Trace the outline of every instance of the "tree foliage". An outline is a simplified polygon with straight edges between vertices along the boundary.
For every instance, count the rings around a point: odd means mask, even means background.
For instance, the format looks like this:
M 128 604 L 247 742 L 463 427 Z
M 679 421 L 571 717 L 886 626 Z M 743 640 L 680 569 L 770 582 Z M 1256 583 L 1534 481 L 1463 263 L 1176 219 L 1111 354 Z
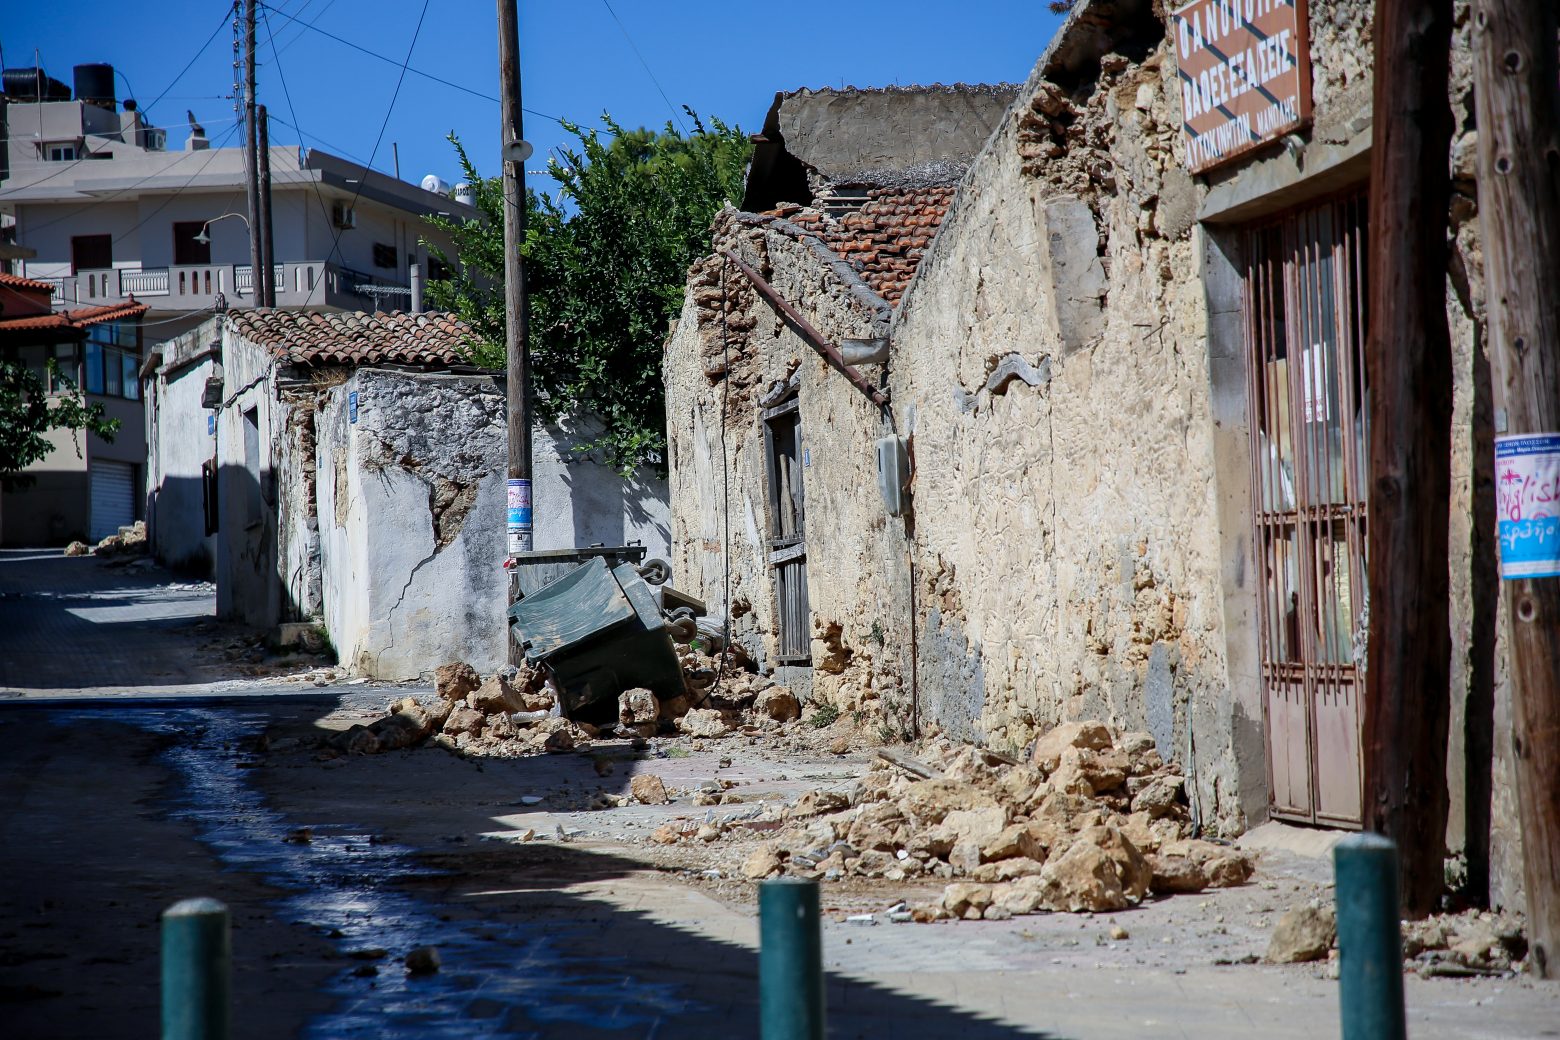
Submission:
M 120 424 L 118 420 L 105 418 L 101 404 L 87 404 L 79 389 L 61 377 L 55 361 L 49 358 L 48 370 L 53 382 L 67 387 L 66 392 L 50 395 L 38 373 L 17 362 L 0 361 L 0 487 L 9 490 L 30 485 L 33 479 L 21 472 L 26 467 L 47 457 L 55 446 L 46 438 L 49 431 L 63 429 L 93 433 L 111 441 Z
M 687 267 L 707 249 L 711 220 L 725 202 L 739 198 L 751 146 L 741 129 L 712 119 L 708 128 L 688 109 L 694 130 L 684 136 L 669 123 L 660 131 L 625 129 L 604 115 L 601 130 L 563 123 L 578 143 L 549 160 L 548 173 L 558 186 L 553 196 L 527 190 L 527 233 L 523 249 L 530 313 L 529 346 L 537 403 L 549 419 L 592 414 L 604 424 L 602 435 L 581 450 L 599 449 L 608 462 L 626 472 L 643 463 L 665 467 L 665 401 L 660 369 L 662 343 L 669 323 L 681 310 Z M 450 135 L 484 220 L 431 219 L 456 242 L 458 260 L 453 262 L 430 244 L 429 252 L 450 267 L 451 278 L 430 282 L 428 296 L 432 305 L 455 311 L 475 328 L 481 340 L 470 348 L 473 361 L 496 369 L 504 367 L 502 181 L 478 176 L 459 140 Z

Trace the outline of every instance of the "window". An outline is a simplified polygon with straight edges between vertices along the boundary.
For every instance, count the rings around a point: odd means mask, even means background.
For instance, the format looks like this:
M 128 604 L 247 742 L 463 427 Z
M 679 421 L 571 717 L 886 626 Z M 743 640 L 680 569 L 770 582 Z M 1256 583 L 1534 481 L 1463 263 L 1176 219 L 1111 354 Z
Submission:
M 375 243 L 372 250 L 373 262 L 377 268 L 398 270 L 399 266 L 398 252 L 395 246 L 382 243 Z
M 206 226 L 204 221 L 187 221 L 172 224 L 174 261 L 175 265 L 202 265 L 211 263 L 211 244 L 209 238 L 205 242 L 197 241 L 197 236 L 201 235 Z
M 77 146 L 73 143 L 59 142 L 50 142 L 42 144 L 45 160 L 51 162 L 74 162 L 78 157 Z
M 112 239 L 110 235 L 89 235 L 87 236 L 76 236 L 71 239 L 72 261 L 72 274 L 88 270 L 112 269 Z
M 88 393 L 138 400 L 140 396 L 139 375 L 140 356 L 137 344 L 138 330 L 135 326 L 117 322 L 105 322 L 90 327 L 84 349 L 85 356 L 83 382 Z
M 802 445 L 798 399 L 794 398 L 763 411 L 769 512 L 769 562 L 774 576 L 778 625 L 777 663 L 809 665 L 811 624 L 807 577 L 804 514 L 803 471 L 808 457 Z
M 451 278 L 452 274 L 450 267 L 447 263 L 437 257 L 429 256 L 427 263 L 427 280 L 447 280 Z

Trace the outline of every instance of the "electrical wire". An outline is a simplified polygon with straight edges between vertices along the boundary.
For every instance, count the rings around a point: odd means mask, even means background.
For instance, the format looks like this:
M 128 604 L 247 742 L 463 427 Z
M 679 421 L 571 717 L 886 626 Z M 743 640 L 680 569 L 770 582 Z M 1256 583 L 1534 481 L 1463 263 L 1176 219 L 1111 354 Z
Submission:
M 394 58 L 377 52 L 319 27 L 315 24 L 300 21 L 277 9 L 279 16 L 326 37 L 353 50 L 395 66 L 402 70 L 403 75 L 407 72 L 495 104 L 499 104 L 500 98 L 410 66 Z M 564 125 L 566 121 L 558 116 L 523 107 L 523 112 Z M 276 10 L 263 3 L 256 5 L 262 9 Z
M 672 103 L 652 70 L 630 35 L 626 27 L 613 8 L 609 0 L 602 0 L 603 4 L 619 28 L 642 67 L 673 114 L 674 119 L 686 135 L 688 126 L 683 122 L 682 113 Z

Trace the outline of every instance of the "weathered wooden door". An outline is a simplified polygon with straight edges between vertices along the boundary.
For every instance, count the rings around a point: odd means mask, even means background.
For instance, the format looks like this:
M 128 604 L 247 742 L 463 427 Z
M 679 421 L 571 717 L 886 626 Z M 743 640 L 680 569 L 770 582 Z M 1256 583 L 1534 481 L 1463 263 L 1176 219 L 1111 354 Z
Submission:
M 1253 476 L 1254 556 L 1258 565 L 1260 658 L 1273 816 L 1337 826 L 1358 826 L 1361 820 L 1360 677 L 1368 612 L 1365 568 L 1369 393 L 1365 367 L 1365 198 L 1356 193 L 1251 228 L 1247 240 L 1246 307 Z

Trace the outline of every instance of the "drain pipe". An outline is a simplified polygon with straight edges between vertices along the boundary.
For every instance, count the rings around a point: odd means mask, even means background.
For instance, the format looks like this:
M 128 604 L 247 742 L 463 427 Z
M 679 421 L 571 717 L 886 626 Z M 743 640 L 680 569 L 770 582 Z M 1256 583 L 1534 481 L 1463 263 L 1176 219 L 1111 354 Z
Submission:
M 410 313 L 419 315 L 424 309 L 424 282 L 422 264 L 414 262 L 409 265 L 410 285 Z

